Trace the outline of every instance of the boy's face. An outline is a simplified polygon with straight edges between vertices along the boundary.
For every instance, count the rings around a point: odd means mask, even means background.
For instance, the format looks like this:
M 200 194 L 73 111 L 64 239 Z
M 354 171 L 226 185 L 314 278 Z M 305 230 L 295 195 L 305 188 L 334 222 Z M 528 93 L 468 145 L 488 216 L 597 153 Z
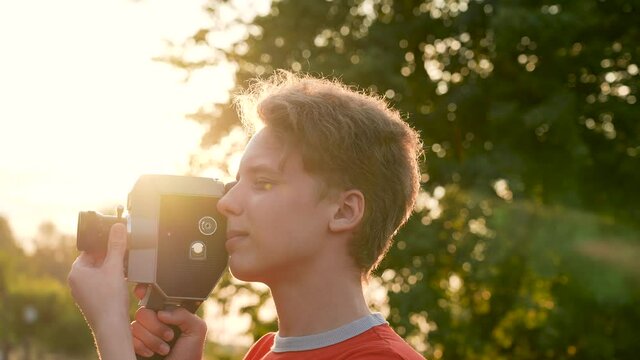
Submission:
M 258 281 L 268 283 L 301 275 L 321 252 L 328 232 L 328 221 L 335 207 L 327 200 L 319 199 L 318 192 L 320 180 L 304 170 L 301 156 L 294 148 L 285 154 L 284 146 L 267 126 L 252 138 L 247 147 L 241 161 L 237 177 L 237 184 L 228 191 L 218 204 L 218 210 L 227 217 L 227 239 L 226 246 L 230 256 L 229 261 L 230 270 L 236 278 L 247 281 Z

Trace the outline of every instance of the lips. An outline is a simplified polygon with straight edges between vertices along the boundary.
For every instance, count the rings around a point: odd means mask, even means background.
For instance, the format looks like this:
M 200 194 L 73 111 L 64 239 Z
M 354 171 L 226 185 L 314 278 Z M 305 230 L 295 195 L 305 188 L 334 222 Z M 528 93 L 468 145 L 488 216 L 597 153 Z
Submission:
M 236 247 L 238 243 L 248 236 L 248 232 L 239 230 L 233 230 L 233 229 L 227 231 L 226 236 L 227 239 L 225 243 L 225 246 L 228 252 L 230 252 Z

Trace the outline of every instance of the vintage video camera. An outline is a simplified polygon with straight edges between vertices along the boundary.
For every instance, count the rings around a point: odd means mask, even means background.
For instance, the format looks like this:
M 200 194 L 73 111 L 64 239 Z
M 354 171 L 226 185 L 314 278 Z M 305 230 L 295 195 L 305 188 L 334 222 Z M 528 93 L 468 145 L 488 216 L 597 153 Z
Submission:
M 129 194 L 127 204 L 128 215 L 123 217 L 123 208 L 119 207 L 118 216 L 108 216 L 92 211 L 80 212 L 78 217 L 77 240 L 77 249 L 91 253 L 106 252 L 109 232 L 112 225 L 119 222 L 125 224 L 128 230 L 128 249 L 125 270 L 129 282 L 148 284 L 146 296 L 139 304 L 151 309 L 160 310 L 178 305 L 194 313 L 212 291 L 227 266 L 228 256 L 224 245 L 226 238 L 226 221 L 216 210 L 217 201 L 224 195 L 226 185 L 216 180 L 198 177 L 163 175 L 143 175 L 137 181 Z

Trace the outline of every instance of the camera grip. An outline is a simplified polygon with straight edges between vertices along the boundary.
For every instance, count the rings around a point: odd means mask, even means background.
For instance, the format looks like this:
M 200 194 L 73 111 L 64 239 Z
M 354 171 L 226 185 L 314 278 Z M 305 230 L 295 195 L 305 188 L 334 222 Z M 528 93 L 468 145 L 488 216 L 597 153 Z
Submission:
M 146 308 L 155 311 L 156 313 L 161 310 L 167 310 L 174 309 L 178 306 L 165 303 L 166 299 L 153 287 L 148 287 L 145 297 L 140 304 Z M 192 313 L 195 313 L 201 304 L 201 301 L 184 301 L 179 306 L 187 310 Z M 167 324 L 174 332 L 174 336 L 172 340 L 168 342 L 168 344 L 172 350 L 173 347 L 181 335 L 181 331 L 179 326 Z M 155 353 L 150 357 L 146 357 L 136 354 L 136 360 L 161 360 L 165 359 L 166 355 L 162 355 Z

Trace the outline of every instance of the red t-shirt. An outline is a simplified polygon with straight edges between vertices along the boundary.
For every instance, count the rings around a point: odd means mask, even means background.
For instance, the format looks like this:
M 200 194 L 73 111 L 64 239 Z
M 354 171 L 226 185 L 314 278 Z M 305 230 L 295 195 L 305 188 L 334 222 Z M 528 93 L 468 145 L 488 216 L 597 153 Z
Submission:
M 424 360 L 424 357 L 419 354 L 394 332 L 388 324 L 383 324 L 374 327 L 356 336 L 335 344 L 317 349 L 301 351 L 275 352 L 270 351 L 274 343 L 275 333 L 266 334 L 254 344 L 245 356 L 243 360 L 291 360 L 296 359 L 325 360 L 339 360 L 343 359 L 356 360 L 381 360 L 386 359 L 409 360 Z

